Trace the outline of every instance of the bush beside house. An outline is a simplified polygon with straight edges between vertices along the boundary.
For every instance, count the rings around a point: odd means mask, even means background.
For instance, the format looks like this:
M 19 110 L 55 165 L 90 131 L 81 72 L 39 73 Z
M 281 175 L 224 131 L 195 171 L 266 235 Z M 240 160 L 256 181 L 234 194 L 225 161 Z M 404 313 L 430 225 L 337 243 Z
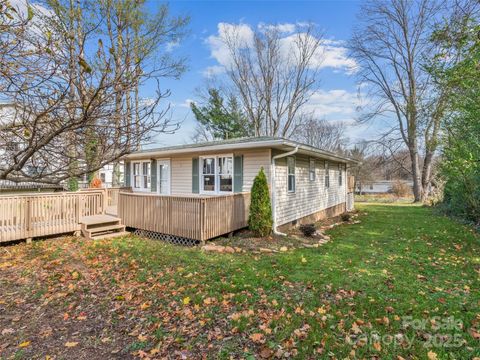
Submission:
M 259 236 L 266 236 L 271 233 L 273 224 L 272 215 L 272 210 L 268 185 L 265 173 L 262 167 L 256 177 L 255 177 L 251 191 L 251 200 L 249 217 L 248 222 L 249 229 Z

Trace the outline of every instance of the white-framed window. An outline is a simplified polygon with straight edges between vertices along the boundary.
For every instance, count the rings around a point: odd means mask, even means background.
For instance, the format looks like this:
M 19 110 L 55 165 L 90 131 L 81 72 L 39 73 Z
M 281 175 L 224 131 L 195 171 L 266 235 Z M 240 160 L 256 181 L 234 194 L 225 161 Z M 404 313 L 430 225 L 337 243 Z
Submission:
M 219 186 L 218 187 L 220 192 L 233 192 L 233 157 L 217 157 L 218 173 L 218 182 Z
M 143 172 L 142 170 L 143 180 L 143 188 L 146 189 L 150 189 L 151 185 L 151 163 L 149 162 L 145 162 L 142 164 Z
M 343 164 L 338 164 L 338 169 L 339 173 L 338 176 L 338 180 L 339 186 L 342 186 L 343 182 L 343 173 L 342 175 L 343 169 Z
M 201 188 L 203 192 L 215 192 L 215 157 L 210 157 L 206 158 L 202 158 L 202 163 L 201 184 Z
M 324 168 L 325 166 L 325 187 L 328 188 L 329 188 L 330 184 L 329 164 L 328 161 L 325 161 Z
M 142 161 L 138 162 L 133 162 L 133 188 L 141 190 L 149 190 L 151 187 L 151 165 L 150 161 Z
M 287 184 L 288 192 L 295 192 L 296 183 L 295 174 L 295 157 L 287 157 Z
M 215 156 L 201 157 L 200 180 L 200 193 L 228 193 L 233 192 L 233 177 L 234 173 L 233 168 L 233 155 L 219 155 Z
M 133 180 L 134 188 L 141 188 L 141 174 L 140 176 L 141 163 L 137 162 L 135 163 L 133 163 Z
M 316 174 L 315 173 L 315 159 L 311 158 L 309 160 L 309 180 L 311 181 L 315 181 Z

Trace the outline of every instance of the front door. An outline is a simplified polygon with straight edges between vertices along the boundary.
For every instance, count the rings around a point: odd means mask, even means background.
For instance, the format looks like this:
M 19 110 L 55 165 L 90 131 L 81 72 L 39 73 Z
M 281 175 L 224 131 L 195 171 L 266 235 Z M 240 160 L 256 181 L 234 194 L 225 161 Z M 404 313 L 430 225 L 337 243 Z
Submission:
M 170 167 L 170 160 L 159 160 L 157 161 L 158 167 L 158 193 L 164 195 L 170 195 L 170 178 L 171 174 Z

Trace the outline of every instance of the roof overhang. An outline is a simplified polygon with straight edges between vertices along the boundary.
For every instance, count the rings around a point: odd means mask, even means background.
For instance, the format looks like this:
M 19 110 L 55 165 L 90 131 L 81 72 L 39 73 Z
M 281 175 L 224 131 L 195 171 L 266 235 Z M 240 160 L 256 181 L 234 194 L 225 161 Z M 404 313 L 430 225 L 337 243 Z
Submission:
M 125 156 L 122 159 L 131 160 L 138 160 L 150 158 L 159 158 L 177 155 L 185 155 L 197 153 L 203 153 L 222 152 L 249 149 L 262 148 L 270 148 L 285 152 L 290 151 L 298 146 L 298 153 L 314 157 L 317 157 L 338 162 L 355 164 L 358 161 L 345 157 L 339 156 L 333 153 L 310 146 L 286 139 L 274 139 L 270 140 L 264 140 L 233 143 L 228 143 L 208 144 L 196 146 L 187 145 L 183 146 L 178 146 L 139 151 Z

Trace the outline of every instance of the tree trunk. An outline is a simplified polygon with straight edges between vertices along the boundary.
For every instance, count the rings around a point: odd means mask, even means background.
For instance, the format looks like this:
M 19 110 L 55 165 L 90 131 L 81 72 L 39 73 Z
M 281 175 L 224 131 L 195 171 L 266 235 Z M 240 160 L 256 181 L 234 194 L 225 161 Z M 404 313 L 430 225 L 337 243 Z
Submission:
M 422 200 L 424 200 L 428 195 L 431 181 L 432 165 L 433 157 L 434 153 L 430 151 L 427 151 L 425 155 L 424 160 L 422 172 Z
M 409 145 L 409 150 L 411 161 L 412 168 L 413 186 L 414 202 L 422 202 L 422 186 L 420 170 L 418 151 L 415 140 Z

